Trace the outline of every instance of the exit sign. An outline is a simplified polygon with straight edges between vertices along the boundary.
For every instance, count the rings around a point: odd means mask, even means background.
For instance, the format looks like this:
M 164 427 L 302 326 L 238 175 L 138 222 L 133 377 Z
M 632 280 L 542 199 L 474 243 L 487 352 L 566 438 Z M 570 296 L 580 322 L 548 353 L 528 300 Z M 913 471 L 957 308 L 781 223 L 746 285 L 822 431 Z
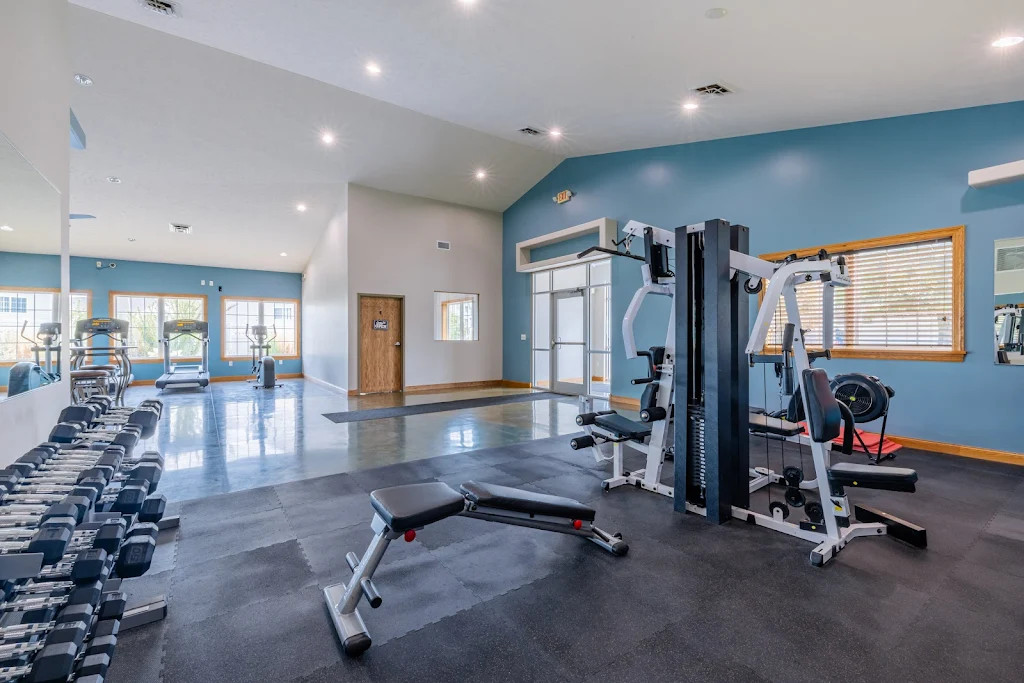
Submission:
M 553 199 L 557 204 L 563 204 L 571 200 L 575 194 L 572 190 L 565 190 L 558 193 Z

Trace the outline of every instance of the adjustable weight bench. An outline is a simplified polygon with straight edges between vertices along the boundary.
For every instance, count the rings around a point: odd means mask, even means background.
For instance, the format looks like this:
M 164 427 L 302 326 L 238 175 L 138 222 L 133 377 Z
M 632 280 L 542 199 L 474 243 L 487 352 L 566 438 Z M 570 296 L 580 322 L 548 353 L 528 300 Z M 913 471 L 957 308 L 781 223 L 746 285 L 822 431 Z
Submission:
M 373 583 L 372 578 L 389 544 L 400 537 L 409 542 L 415 539 L 417 530 L 448 517 L 459 515 L 489 521 L 579 536 L 591 541 L 617 556 L 625 556 L 629 548 L 619 534 L 611 535 L 594 526 L 595 510 L 575 500 L 502 486 L 470 481 L 462 485 L 459 493 L 445 483 L 433 482 L 390 487 L 373 491 L 370 496 L 375 513 L 370 526 L 376 534 L 361 559 L 349 551 L 345 559 L 354 576 L 346 583 L 333 585 L 324 589 L 325 599 L 344 651 L 348 656 L 359 656 L 372 644 L 366 626 L 357 609 L 360 600 L 365 598 L 373 609 L 382 605 L 382 597 Z

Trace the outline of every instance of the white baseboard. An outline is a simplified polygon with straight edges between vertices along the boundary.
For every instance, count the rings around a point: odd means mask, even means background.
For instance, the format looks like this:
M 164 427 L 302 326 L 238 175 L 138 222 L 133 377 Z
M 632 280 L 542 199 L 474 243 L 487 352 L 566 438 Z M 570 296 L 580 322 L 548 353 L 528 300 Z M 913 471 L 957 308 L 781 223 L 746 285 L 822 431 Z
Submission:
M 348 390 L 337 386 L 320 379 L 311 376 L 305 373 L 304 379 L 308 380 L 314 383 L 327 388 L 341 393 L 346 395 L 348 394 Z

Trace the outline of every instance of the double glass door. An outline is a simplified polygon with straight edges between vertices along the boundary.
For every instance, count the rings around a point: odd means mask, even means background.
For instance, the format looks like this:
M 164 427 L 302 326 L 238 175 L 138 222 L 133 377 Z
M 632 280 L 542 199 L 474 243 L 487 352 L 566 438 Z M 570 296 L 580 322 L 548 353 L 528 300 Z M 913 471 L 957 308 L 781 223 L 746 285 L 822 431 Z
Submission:
M 571 395 L 609 396 L 611 342 L 610 267 L 609 261 L 599 261 L 533 274 L 533 317 L 532 352 L 533 386 Z

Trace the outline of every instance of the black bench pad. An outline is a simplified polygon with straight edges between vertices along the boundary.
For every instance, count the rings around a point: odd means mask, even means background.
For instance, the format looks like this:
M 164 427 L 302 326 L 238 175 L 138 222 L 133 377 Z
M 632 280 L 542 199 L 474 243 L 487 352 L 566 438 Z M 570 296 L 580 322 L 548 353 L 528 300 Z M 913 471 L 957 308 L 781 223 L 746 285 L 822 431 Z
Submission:
M 463 484 L 460 488 L 467 499 L 479 506 L 529 514 L 536 514 L 592 522 L 595 518 L 595 510 L 573 499 L 537 493 L 514 488 L 470 481 Z
M 803 433 L 803 427 L 799 424 L 778 418 L 770 417 L 766 415 L 750 413 L 749 418 L 749 429 L 754 432 L 761 433 L 765 433 L 787 437 L 795 436 Z
M 430 482 L 390 487 L 376 490 L 370 494 L 372 507 L 392 530 L 400 533 L 412 529 L 419 528 L 460 513 L 464 508 L 464 497 L 446 484 L 439 482 Z
M 914 492 L 918 477 L 916 471 L 907 468 L 887 467 L 849 463 L 835 463 L 829 469 L 827 474 L 830 482 L 836 485 L 862 488 L 908 492 Z
M 630 439 L 640 441 L 650 436 L 652 431 L 649 425 L 631 420 L 617 413 L 602 415 L 598 415 L 595 419 L 594 424 L 621 437 Z

